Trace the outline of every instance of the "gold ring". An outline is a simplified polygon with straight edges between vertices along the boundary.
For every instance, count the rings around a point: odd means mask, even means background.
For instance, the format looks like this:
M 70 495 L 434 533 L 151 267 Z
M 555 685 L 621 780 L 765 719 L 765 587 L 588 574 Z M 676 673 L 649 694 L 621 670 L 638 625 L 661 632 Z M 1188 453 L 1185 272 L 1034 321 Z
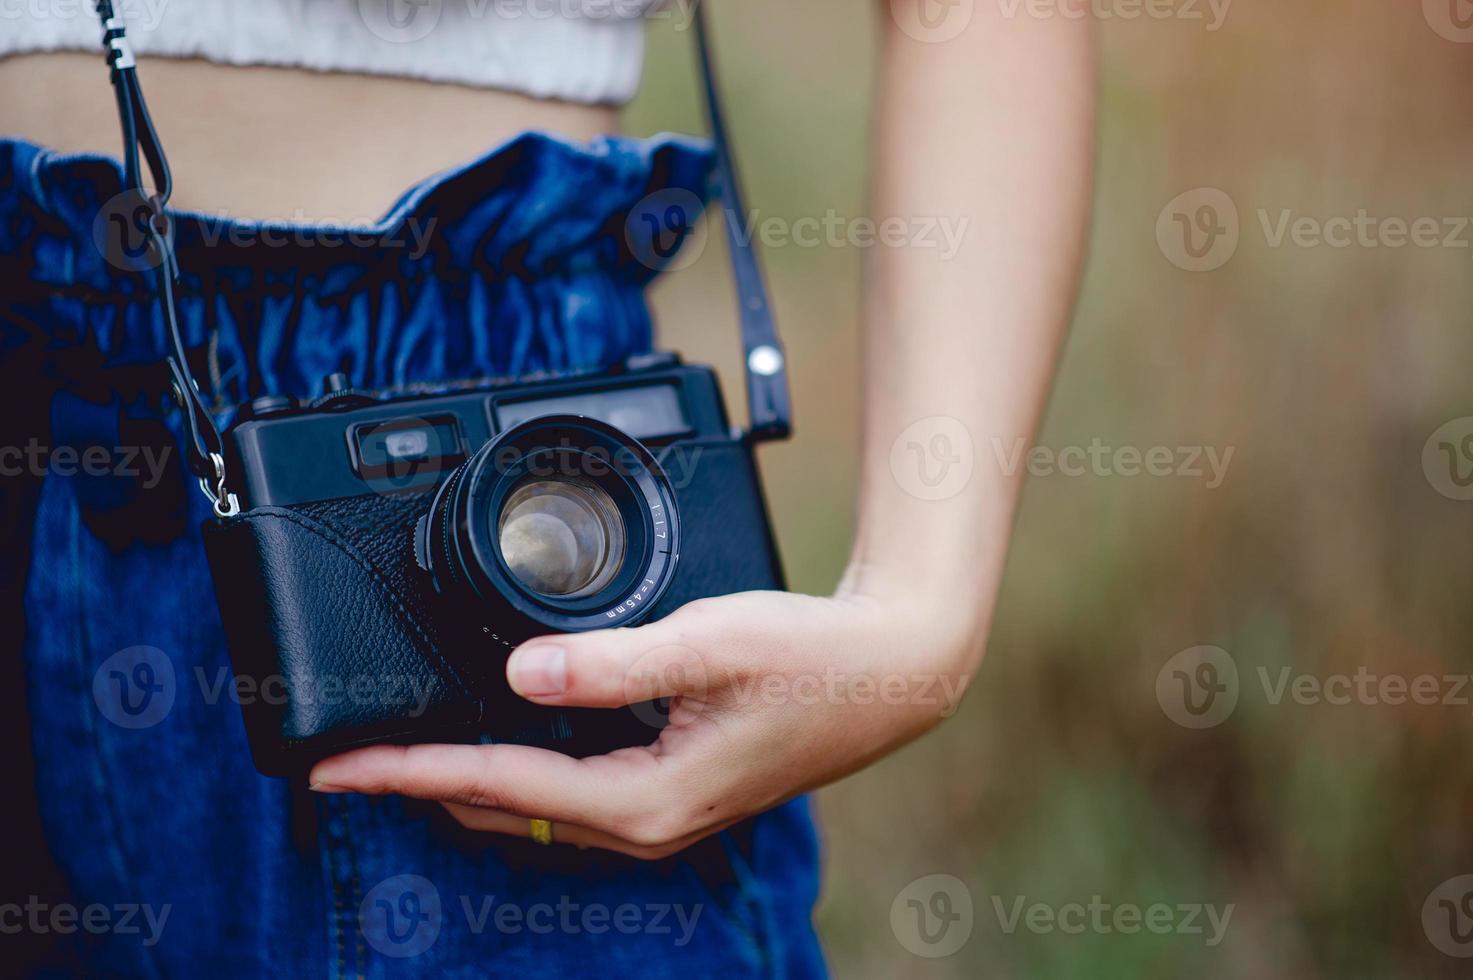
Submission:
M 552 841 L 552 822 L 544 819 L 531 818 L 529 822 L 531 839 L 542 845 L 550 845 Z

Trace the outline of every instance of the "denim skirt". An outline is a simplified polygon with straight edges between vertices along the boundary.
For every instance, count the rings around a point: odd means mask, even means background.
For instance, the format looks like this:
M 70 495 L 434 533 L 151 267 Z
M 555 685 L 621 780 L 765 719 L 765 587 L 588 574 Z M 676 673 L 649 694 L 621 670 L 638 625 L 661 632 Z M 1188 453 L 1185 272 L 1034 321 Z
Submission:
M 12 709 L 29 785 L 12 791 L 39 812 L 34 841 L 8 841 L 57 872 L 64 896 L 0 895 L 0 913 L 0 929 L 44 933 L 57 968 L 94 975 L 379 977 L 753 976 L 806 977 L 824 972 L 811 917 L 818 886 L 818 847 L 806 800 L 800 799 L 657 863 L 464 831 L 433 802 L 314 793 L 253 771 L 199 530 L 210 509 L 181 464 L 162 362 L 168 337 L 148 278 L 111 250 L 105 204 L 122 190 L 119 164 L 106 156 L 60 154 L 17 140 L 0 140 L 0 509 Z M 655 272 L 629 213 L 653 193 L 706 195 L 711 158 L 705 143 L 674 137 L 574 142 L 527 133 L 471 163 L 416 184 L 380 221 L 359 227 L 174 215 L 182 332 L 224 426 L 234 405 L 265 395 L 314 396 L 326 374 L 340 370 L 368 389 L 420 388 L 545 371 L 601 367 L 651 348 L 652 326 L 643 291 Z

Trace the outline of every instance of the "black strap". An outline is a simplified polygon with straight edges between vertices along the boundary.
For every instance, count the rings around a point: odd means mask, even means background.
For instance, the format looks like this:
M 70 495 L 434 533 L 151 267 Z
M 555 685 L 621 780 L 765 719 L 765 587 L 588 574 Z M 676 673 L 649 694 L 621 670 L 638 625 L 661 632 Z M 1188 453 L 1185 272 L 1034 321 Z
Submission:
M 786 438 L 791 431 L 791 409 L 784 350 L 779 337 L 752 237 L 740 234 L 740 223 L 746 215 L 734 160 L 726 131 L 716 83 L 705 18 L 705 4 L 698 1 L 695 6 L 695 29 L 707 116 L 716 155 L 718 189 L 725 206 L 724 223 L 737 294 L 750 418 L 750 436 L 755 439 Z
M 136 62 L 121 19 L 115 14 L 111 0 L 96 0 L 96 10 L 103 25 L 103 42 L 117 101 L 124 142 L 123 151 L 125 192 L 132 192 L 148 213 L 146 263 L 154 269 L 157 287 L 173 351 L 166 360 L 176 399 L 183 409 L 187 462 L 222 516 L 236 508 L 232 497 L 224 490 L 222 439 L 189 368 L 173 292 L 179 268 L 173 251 L 167 204 L 172 192 L 172 178 L 168 163 L 138 82 Z M 140 167 L 140 150 L 148 166 L 155 190 L 149 194 Z M 134 209 L 126 203 L 120 204 L 130 216 Z
M 233 498 L 224 487 L 223 441 L 190 370 L 174 300 L 174 285 L 179 272 L 172 245 L 167 204 L 172 191 L 172 174 L 139 84 L 133 52 L 111 0 L 96 0 L 96 10 L 103 24 L 103 42 L 115 90 L 122 129 L 125 190 L 135 193 L 149 212 L 150 264 L 154 267 L 160 301 L 170 335 L 172 354 L 165 360 L 184 416 L 188 464 L 223 517 L 234 510 Z M 771 311 L 761 270 L 751 239 L 740 234 L 739 224 L 745 211 L 716 86 L 703 4 L 696 4 L 695 25 L 705 105 L 715 150 L 717 186 L 727 212 L 725 226 L 738 299 L 750 419 L 751 439 L 783 438 L 790 433 L 790 401 L 783 349 Z M 140 164 L 140 149 L 156 190 L 148 193 Z

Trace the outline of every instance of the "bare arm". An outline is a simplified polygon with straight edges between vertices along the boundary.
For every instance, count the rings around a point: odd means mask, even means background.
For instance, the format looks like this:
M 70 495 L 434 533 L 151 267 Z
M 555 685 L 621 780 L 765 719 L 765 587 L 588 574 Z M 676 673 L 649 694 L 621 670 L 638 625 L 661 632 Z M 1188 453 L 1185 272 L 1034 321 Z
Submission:
M 954 258 L 941 249 L 883 248 L 874 250 L 867 277 L 864 441 L 858 534 L 845 587 L 862 594 L 903 593 L 968 640 L 960 665 L 974 671 L 999 583 L 1024 468 L 1007 477 L 995 463 L 993 440 L 1008 449 L 1035 434 L 1077 288 L 1089 210 L 1094 142 L 1094 48 L 1092 22 L 1030 18 L 1021 5 L 1011 21 L 993 3 L 978 3 L 965 32 L 946 42 L 919 41 L 898 26 L 905 7 L 935 0 L 881 0 L 885 26 L 877 100 L 873 210 L 876 215 L 948 218 L 965 228 Z M 957 437 L 969 439 L 976 466 L 965 486 L 957 486 L 964 460 L 969 450 Z

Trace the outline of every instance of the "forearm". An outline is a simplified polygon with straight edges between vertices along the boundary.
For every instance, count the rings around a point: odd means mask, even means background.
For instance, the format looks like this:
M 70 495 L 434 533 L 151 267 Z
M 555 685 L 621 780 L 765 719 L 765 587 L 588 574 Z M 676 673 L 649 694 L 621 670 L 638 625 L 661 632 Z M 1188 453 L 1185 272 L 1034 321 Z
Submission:
M 1076 293 L 1089 209 L 1094 131 L 1094 26 L 1086 19 L 1003 17 L 994 5 L 978 4 L 966 32 L 945 43 L 921 43 L 899 30 L 886 10 L 876 121 L 872 211 L 877 217 L 942 218 L 963 231 L 954 255 L 944 248 L 877 247 L 867 268 L 865 314 L 865 405 L 859 519 L 852 561 L 842 591 L 864 595 L 903 594 L 923 619 L 949 632 L 961 670 L 974 668 L 996 596 L 1025 467 L 998 466 L 994 446 L 1008 453 L 1033 439 Z M 963 467 L 968 457 L 973 463 L 970 478 L 960 485 L 954 472 L 931 487 L 918 479 L 938 480 L 945 466 Z M 944 420 L 905 431 L 920 419 Z

